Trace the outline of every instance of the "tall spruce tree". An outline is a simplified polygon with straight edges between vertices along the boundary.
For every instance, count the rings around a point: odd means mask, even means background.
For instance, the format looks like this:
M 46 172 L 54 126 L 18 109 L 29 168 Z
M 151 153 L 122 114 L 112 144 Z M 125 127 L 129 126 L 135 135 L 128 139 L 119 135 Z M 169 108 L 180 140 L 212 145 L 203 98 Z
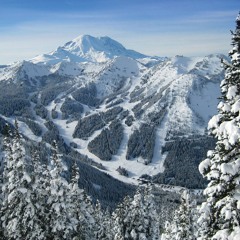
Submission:
M 52 152 L 51 160 L 52 168 L 50 172 L 50 177 L 49 196 L 47 201 L 47 205 L 49 208 L 49 215 L 50 233 L 48 238 L 53 239 L 71 239 L 71 236 L 74 229 L 74 226 L 71 220 L 71 216 L 69 210 L 71 206 L 68 195 L 69 194 L 69 190 L 67 181 L 62 177 L 63 171 L 66 169 L 62 162 L 62 156 L 59 152 L 56 142 L 54 140 L 52 147 L 53 147 Z
M 5 161 L 3 189 L 3 201 L 1 209 L 2 220 L 2 224 L 4 231 L 4 237 L 8 239 L 35 239 L 41 236 L 41 227 L 37 218 L 36 209 L 36 202 L 34 202 L 33 193 L 31 185 L 32 184 L 32 180 L 27 170 L 26 156 L 22 138 L 20 134 L 17 121 L 15 121 L 15 130 L 13 134 L 10 130 L 4 140 L 5 150 Z
M 72 223 L 73 229 L 71 237 L 71 239 L 77 240 L 78 239 L 90 240 L 94 239 L 94 235 L 93 226 L 95 223 L 93 216 L 93 210 L 91 201 L 83 189 L 80 189 L 78 184 L 79 176 L 79 169 L 76 161 L 75 160 L 72 166 L 71 176 L 71 180 L 69 186 L 68 184 L 69 192 L 68 198 L 69 206 L 70 220 Z
M 80 224 L 81 212 L 80 201 L 81 197 L 81 193 L 82 193 L 78 186 L 79 175 L 79 171 L 76 162 L 74 162 L 72 166 L 71 176 L 71 180 L 69 186 L 69 207 L 70 205 L 69 211 L 71 220 L 73 224 L 73 229 L 71 238 L 74 239 L 79 239 L 84 238 L 84 235 L 81 230 L 82 230 L 82 225 Z
M 216 146 L 214 150 L 208 152 L 207 158 L 200 164 L 199 169 L 203 176 L 210 181 L 204 192 L 207 199 L 202 205 L 201 210 L 201 216 L 199 220 L 200 226 L 199 239 L 240 239 L 239 229 L 240 219 L 240 133 L 240 14 L 236 20 L 236 31 L 232 33 L 232 43 L 233 47 L 229 54 L 232 63 L 224 63 L 226 72 L 225 77 L 221 84 L 222 95 L 222 99 L 218 106 L 218 114 L 211 119 L 208 126 L 210 132 L 217 140 Z
M 135 240 L 139 239 L 144 240 L 148 239 L 147 238 L 146 233 L 147 231 L 145 219 L 144 202 L 143 189 L 142 189 L 139 187 L 135 195 L 134 196 L 133 201 L 131 202 L 129 214 L 130 223 L 129 227 L 130 233 L 130 239 Z
M 155 207 L 151 185 L 144 187 L 139 187 L 133 199 L 128 196 L 124 199 L 123 203 L 120 203 L 117 208 L 114 212 L 112 216 L 113 220 L 113 232 L 114 240 L 138 240 L 136 239 L 145 240 L 152 240 L 159 239 L 159 223 L 158 218 Z
M 130 210 L 131 198 L 128 196 L 127 195 L 124 199 L 124 201 L 118 204 L 117 208 L 115 210 L 112 214 L 112 237 L 113 235 L 112 239 L 117 240 L 122 240 L 126 239 L 127 240 L 132 239 L 130 238 L 131 226 L 130 228 L 132 220 L 130 218 Z
M 144 192 L 144 207 L 143 205 L 144 211 L 144 215 L 145 221 L 146 235 L 147 239 L 156 240 L 158 240 L 160 235 L 160 228 L 159 217 L 157 213 L 156 204 L 154 197 L 153 190 L 154 192 L 153 186 L 150 184 L 149 184 L 145 187 Z
M 96 223 L 95 226 L 94 230 L 95 232 L 95 239 L 101 239 L 110 240 L 114 239 L 113 236 L 112 232 L 111 234 L 112 226 L 111 216 L 108 210 L 103 210 L 99 201 L 97 201 L 95 208 L 94 218 Z
M 50 182 L 50 172 L 48 168 L 47 164 L 41 162 L 38 150 L 34 149 L 31 154 L 32 162 L 33 163 L 32 170 L 33 168 L 32 177 L 33 181 L 32 186 L 33 195 L 33 199 L 35 203 L 36 209 L 36 214 L 39 224 L 41 227 L 41 231 L 39 231 L 39 235 L 35 237 L 39 240 L 44 239 L 47 239 L 50 234 L 50 229 L 49 225 L 50 225 L 49 207 L 47 203 L 47 200 L 49 196 Z
M 193 220 L 192 212 L 192 208 L 189 191 L 185 190 L 182 194 L 181 199 L 181 204 L 178 209 L 176 209 L 174 214 L 173 221 L 170 223 L 168 220 L 165 225 L 165 231 L 162 235 L 161 239 L 164 240 L 181 240 L 185 239 L 190 240 L 194 240 L 195 238 L 193 230 L 193 223 L 192 218 Z

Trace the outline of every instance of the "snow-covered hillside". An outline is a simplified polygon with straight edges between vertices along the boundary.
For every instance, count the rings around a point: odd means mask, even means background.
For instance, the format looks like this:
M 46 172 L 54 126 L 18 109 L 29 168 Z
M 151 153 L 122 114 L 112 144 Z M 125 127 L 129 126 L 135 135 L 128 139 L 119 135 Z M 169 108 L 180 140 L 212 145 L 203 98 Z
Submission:
M 13 65 L 0 68 L 0 113 L 2 117 L 9 121 L 18 116 L 23 133 L 30 137 L 36 134 L 37 125 L 41 130 L 38 136 L 32 138 L 33 140 L 50 142 L 50 135 L 54 130 L 68 146 L 103 166 L 105 172 L 123 181 L 134 182 L 141 176 L 145 174 L 152 176 L 164 171 L 164 160 L 168 153 L 161 151 L 166 142 L 172 141 L 179 137 L 191 138 L 205 134 L 207 122 L 216 112 L 220 90 L 219 86 L 223 76 L 223 70 L 220 59 L 225 57 L 221 55 L 211 55 L 204 57 L 192 57 L 176 56 L 172 58 L 152 58 L 125 48 L 119 43 L 108 37 L 96 38 L 86 35 L 72 40 L 51 53 L 38 56 L 28 61 L 19 62 Z M 125 175 L 121 169 L 125 169 Z

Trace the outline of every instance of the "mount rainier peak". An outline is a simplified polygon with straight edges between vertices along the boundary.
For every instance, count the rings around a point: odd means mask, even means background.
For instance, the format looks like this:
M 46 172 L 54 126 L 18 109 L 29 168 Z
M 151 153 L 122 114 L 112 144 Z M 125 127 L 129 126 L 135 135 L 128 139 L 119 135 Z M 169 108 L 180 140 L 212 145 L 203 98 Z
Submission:
M 33 64 L 34 63 L 55 64 L 62 61 L 75 62 L 105 62 L 118 56 L 123 56 L 131 58 L 136 59 L 146 58 L 147 56 L 143 54 L 137 52 L 133 50 L 126 49 L 123 45 L 107 36 L 103 37 L 95 37 L 88 35 L 82 35 L 68 42 L 62 46 L 57 48 L 56 50 L 47 54 L 40 55 L 32 59 Z

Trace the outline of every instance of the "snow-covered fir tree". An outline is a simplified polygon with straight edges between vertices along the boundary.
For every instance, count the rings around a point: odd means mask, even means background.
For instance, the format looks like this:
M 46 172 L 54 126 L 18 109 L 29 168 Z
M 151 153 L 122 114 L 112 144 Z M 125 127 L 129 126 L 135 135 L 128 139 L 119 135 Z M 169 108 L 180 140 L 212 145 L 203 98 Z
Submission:
M 221 84 L 222 95 L 222 99 L 218 106 L 218 114 L 211 119 L 208 126 L 210 132 L 217 140 L 215 150 L 209 151 L 206 159 L 199 166 L 200 173 L 210 181 L 204 192 L 207 199 L 201 206 L 199 223 L 201 227 L 199 233 L 199 239 L 219 239 L 223 240 L 240 239 L 240 233 L 239 229 L 240 219 L 240 137 L 240 53 L 240 15 L 237 16 L 236 22 L 237 26 L 232 38 L 233 49 L 228 53 L 232 63 L 224 63 L 226 72 L 225 77 Z
M 73 164 L 72 163 L 71 180 L 69 186 L 69 208 L 68 210 L 70 214 L 70 221 L 72 222 L 73 230 L 71 235 L 71 239 L 77 240 L 86 239 L 84 240 L 90 239 L 88 240 L 93 239 L 94 234 L 93 230 L 93 226 L 95 222 L 93 216 L 93 209 L 92 204 L 89 198 L 85 193 L 83 189 L 80 189 L 78 185 L 79 175 L 79 169 L 75 160 Z
M 117 240 L 122 240 L 127 239 L 125 240 L 131 239 L 130 236 L 130 231 L 131 220 L 129 216 L 130 212 L 130 210 L 131 198 L 128 196 L 126 196 L 123 202 L 118 204 L 117 208 L 115 210 L 112 214 L 112 239 Z
M 15 130 L 13 134 L 9 128 L 8 135 L 4 138 L 5 154 L 5 166 L 3 175 L 4 179 L 2 191 L 3 191 L 3 201 L 1 209 L 1 214 L 2 224 L 4 231 L 4 237 L 8 239 L 42 239 L 41 237 L 42 231 L 41 226 L 39 223 L 38 215 L 36 213 L 36 202 L 34 202 L 33 192 L 32 187 L 32 180 L 30 176 L 27 171 L 27 165 L 26 160 L 25 149 L 23 144 L 23 140 L 20 134 L 17 121 L 15 121 Z
M 178 209 L 176 209 L 174 215 L 173 220 L 171 223 L 167 221 L 165 225 L 165 231 L 162 235 L 161 239 L 164 240 L 181 240 L 185 239 L 190 240 L 194 240 L 195 238 L 193 230 L 192 212 L 192 208 L 191 204 L 190 195 L 189 191 L 185 190 L 182 194 L 181 199 L 181 203 Z
M 12 135 L 12 131 L 10 131 L 10 127 L 7 123 L 4 128 L 3 135 L 3 140 L 2 153 L 4 156 L 3 160 L 2 158 L 2 162 L 3 168 L 0 170 L 4 170 L 1 179 L 1 194 L 0 217 L 1 219 L 0 220 L 1 228 L 0 239 L 4 239 L 4 230 L 3 226 L 4 216 L 5 212 L 3 207 L 4 197 L 7 197 L 8 191 L 8 170 L 9 164 L 6 164 L 10 161 L 8 160 L 12 160 L 12 149 L 10 145 Z
M 94 218 L 96 223 L 95 226 L 95 239 L 100 239 L 111 240 L 113 239 L 113 235 L 111 231 L 113 226 L 111 216 L 107 208 L 107 210 L 102 209 L 100 202 L 99 203 L 98 199 L 95 207 Z
M 69 211 L 71 205 L 69 201 L 69 193 L 68 182 L 62 176 L 64 170 L 67 170 L 63 164 L 62 160 L 62 156 L 59 152 L 56 142 L 54 140 L 52 148 L 53 147 L 51 159 L 52 168 L 50 172 L 50 177 L 51 177 L 50 181 L 49 196 L 47 202 L 49 209 L 49 218 L 50 233 L 48 238 L 53 239 L 71 239 L 72 232 L 74 231 L 74 223 L 70 220 L 72 220 L 71 215 Z
M 144 200 L 143 196 L 142 189 L 139 188 L 134 196 L 134 198 L 130 206 L 130 215 L 131 223 L 129 227 L 130 229 L 130 233 L 131 239 L 135 240 L 139 239 L 143 240 L 147 239 L 146 237 L 147 229 L 145 225 L 146 224 L 145 220 L 144 211 Z
M 149 184 L 145 187 L 144 192 L 144 215 L 146 231 L 146 235 L 147 239 L 158 240 L 160 235 L 160 230 L 159 217 L 156 208 L 156 203 L 154 199 L 153 190 L 153 186 L 150 184 Z
M 176 216 L 175 214 L 176 218 L 177 216 L 176 223 L 178 227 L 177 238 L 175 239 L 184 239 L 193 240 L 195 239 L 194 232 L 194 223 L 193 219 L 195 218 L 195 213 L 194 208 L 195 202 L 192 201 L 190 192 L 188 191 L 190 190 L 184 190 L 181 196 L 181 204 L 179 208 L 176 212 Z
M 146 207 L 145 206 L 144 195 L 142 189 L 139 187 L 136 194 L 135 194 L 132 202 L 131 202 L 129 214 L 128 216 L 131 221 L 129 226 L 128 226 L 131 239 L 135 240 L 140 239 L 142 240 L 149 239 L 148 236 L 150 231 L 149 226 L 149 221 L 147 212 L 145 211 Z
M 33 166 L 32 165 L 33 171 L 32 177 L 33 181 L 32 188 L 33 192 L 33 196 L 36 207 L 36 213 L 38 217 L 39 223 L 41 226 L 42 231 L 41 232 L 37 237 L 39 240 L 47 238 L 49 234 L 50 230 L 50 224 L 49 207 L 47 203 L 47 200 L 49 196 L 50 182 L 50 172 L 46 163 L 41 163 L 39 153 L 36 149 L 34 149 L 31 154 L 31 155 Z
M 78 163 L 74 162 L 71 173 L 71 180 L 69 186 L 69 211 L 71 220 L 73 224 L 73 230 L 71 236 L 74 239 L 81 239 L 81 236 L 85 236 L 84 235 L 82 232 L 82 226 L 80 223 L 81 216 L 80 205 L 81 196 L 82 192 L 80 190 L 78 186 L 79 174 L 77 164 Z
M 173 240 L 175 238 L 176 234 L 176 229 L 175 224 L 171 223 L 168 221 L 166 221 L 165 224 L 164 228 L 164 232 L 161 236 L 161 240 Z
M 144 240 L 152 240 L 159 239 L 159 225 L 158 216 L 155 208 L 155 204 L 152 192 L 151 185 L 144 187 L 139 187 L 133 199 L 128 196 L 124 199 L 123 203 L 119 204 L 119 205 L 113 214 L 113 225 L 114 239 L 118 240 L 123 239 L 135 240 L 139 239 Z
M 82 213 L 82 217 L 80 221 L 83 225 L 81 229 L 85 236 L 85 238 L 83 239 L 90 240 L 94 239 L 94 230 L 96 222 L 94 216 L 94 211 L 93 204 L 91 199 L 84 190 L 82 191 L 83 195 L 83 199 L 80 204 L 81 204 Z

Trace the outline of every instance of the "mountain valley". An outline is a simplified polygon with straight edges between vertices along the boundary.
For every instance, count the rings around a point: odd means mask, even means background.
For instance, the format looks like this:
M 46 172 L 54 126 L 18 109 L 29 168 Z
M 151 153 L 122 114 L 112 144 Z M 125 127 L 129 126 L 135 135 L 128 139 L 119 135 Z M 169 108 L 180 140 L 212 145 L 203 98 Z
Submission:
M 16 117 L 19 122 L 20 130 L 31 142 L 44 145 L 56 140 L 63 154 L 68 158 L 76 158 L 86 171 L 85 176 L 92 184 L 90 188 L 97 190 L 103 187 L 103 180 L 94 180 L 93 175 L 101 175 L 105 183 L 110 175 L 124 183 L 136 184 L 140 179 L 144 178 L 158 183 L 178 185 L 191 188 L 202 188 L 206 184 L 198 171 L 198 164 L 205 158 L 207 150 L 214 148 L 214 140 L 207 135 L 207 124 L 211 117 L 216 113 L 220 95 L 220 82 L 224 77 L 224 73 L 221 63 L 221 58 L 226 59 L 225 55 L 209 55 L 205 57 L 186 57 L 182 56 L 168 57 L 151 57 L 125 48 L 119 43 L 108 37 L 96 38 L 85 34 L 69 42 L 50 53 L 41 55 L 27 61 L 23 61 L 0 67 L 0 130 L 4 129 L 5 122 L 13 123 Z M 88 175 L 92 170 L 94 174 Z

